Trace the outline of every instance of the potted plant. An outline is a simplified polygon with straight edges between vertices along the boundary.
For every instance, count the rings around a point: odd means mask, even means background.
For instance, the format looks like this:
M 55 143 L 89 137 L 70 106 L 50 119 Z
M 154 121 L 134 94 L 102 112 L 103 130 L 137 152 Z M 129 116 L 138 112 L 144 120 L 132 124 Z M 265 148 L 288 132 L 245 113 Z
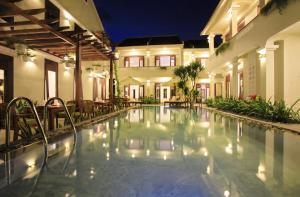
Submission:
M 12 37 L 7 37 L 5 40 L 6 44 L 10 47 L 15 49 L 18 56 L 19 55 L 26 55 L 27 53 L 28 45 L 27 47 L 26 41 L 20 38 L 11 36 Z
M 175 69 L 174 71 L 174 75 L 178 77 L 179 79 L 178 85 L 177 83 L 178 88 L 182 90 L 183 94 L 188 100 L 190 104 L 190 107 L 193 108 L 197 97 L 199 95 L 199 91 L 196 88 L 196 80 L 201 72 L 205 69 L 203 65 L 200 63 L 196 61 L 191 63 L 187 66 L 181 66 Z M 192 83 L 190 84 L 192 85 L 188 85 L 188 82 Z

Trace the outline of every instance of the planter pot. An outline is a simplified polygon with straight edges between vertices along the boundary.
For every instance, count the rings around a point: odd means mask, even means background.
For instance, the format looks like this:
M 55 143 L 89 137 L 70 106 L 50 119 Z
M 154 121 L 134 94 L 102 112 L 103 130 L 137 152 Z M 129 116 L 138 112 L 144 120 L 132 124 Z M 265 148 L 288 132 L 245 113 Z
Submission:
M 14 45 L 15 49 L 17 54 L 22 55 L 26 55 L 27 53 L 27 46 L 24 44 L 17 43 L 15 44 Z

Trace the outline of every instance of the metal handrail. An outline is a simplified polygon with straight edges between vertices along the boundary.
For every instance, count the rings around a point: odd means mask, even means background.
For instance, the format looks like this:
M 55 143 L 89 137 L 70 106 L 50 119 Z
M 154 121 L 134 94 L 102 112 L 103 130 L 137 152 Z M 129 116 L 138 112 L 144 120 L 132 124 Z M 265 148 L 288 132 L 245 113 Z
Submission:
M 11 107 L 16 104 L 17 101 L 21 100 L 25 100 L 29 105 L 34 115 L 34 117 L 38 124 L 38 126 L 42 134 L 44 142 L 44 154 L 45 152 L 44 160 L 45 162 L 43 163 L 47 163 L 48 155 L 48 142 L 47 137 L 44 130 L 42 125 L 35 107 L 33 103 L 29 98 L 25 97 L 17 97 L 10 101 L 6 109 L 6 125 L 5 123 L 6 129 L 6 146 L 9 147 L 10 143 L 10 121 L 11 111 Z
M 61 98 L 57 97 L 53 97 L 49 99 L 48 99 L 44 107 L 44 131 L 48 131 L 46 122 L 47 118 L 46 118 L 48 114 L 47 111 L 48 110 L 48 106 L 52 101 L 59 100 L 59 101 L 62 105 L 64 109 L 71 124 L 71 126 L 73 130 L 74 140 L 74 144 L 73 144 L 75 148 L 77 141 L 77 133 L 76 128 L 74 124 L 73 119 L 72 119 L 68 109 L 67 108 L 64 102 Z

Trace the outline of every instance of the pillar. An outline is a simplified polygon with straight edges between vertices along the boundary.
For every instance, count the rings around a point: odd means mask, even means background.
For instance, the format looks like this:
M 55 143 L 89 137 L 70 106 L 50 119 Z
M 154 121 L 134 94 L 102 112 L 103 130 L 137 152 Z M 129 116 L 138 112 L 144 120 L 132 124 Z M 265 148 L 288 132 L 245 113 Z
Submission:
M 210 98 L 215 98 L 215 74 L 211 74 L 209 75 L 210 81 Z
M 75 100 L 77 105 L 80 106 L 81 102 L 83 99 L 82 81 L 82 77 L 81 62 L 81 54 L 80 37 L 82 35 L 77 35 L 76 52 L 76 62 L 74 76 L 75 74 Z
M 279 47 L 276 45 L 271 45 L 266 48 L 266 59 L 267 57 L 266 64 L 266 100 L 271 99 L 272 103 L 274 101 L 275 91 L 275 63 L 274 56 L 275 50 Z
M 109 86 L 109 98 L 112 102 L 114 97 L 113 92 L 113 66 L 114 56 L 115 55 L 111 54 L 110 59 L 110 71 Z
M 236 97 L 234 98 L 238 98 L 238 66 L 239 64 L 237 60 L 235 60 L 232 64 L 232 74 L 230 86 L 231 85 L 230 91 L 232 92 L 230 92 L 231 96 Z
M 214 43 L 215 45 L 215 39 L 214 41 L 215 35 L 214 34 L 210 34 L 207 39 L 208 39 L 209 49 L 210 55 L 214 54 L 215 52 L 215 48 Z
M 238 6 L 232 6 L 231 9 L 231 27 L 232 37 L 237 34 L 238 30 L 238 15 L 237 17 Z

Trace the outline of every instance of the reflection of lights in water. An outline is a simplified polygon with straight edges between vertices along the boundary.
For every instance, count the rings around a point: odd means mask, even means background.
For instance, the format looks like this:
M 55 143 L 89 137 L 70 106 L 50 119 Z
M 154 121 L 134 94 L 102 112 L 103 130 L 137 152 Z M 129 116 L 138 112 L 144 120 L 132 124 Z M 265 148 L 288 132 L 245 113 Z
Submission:
M 91 167 L 90 171 L 90 175 L 95 175 L 96 173 L 93 167 Z
M 70 194 L 69 193 L 65 193 L 65 197 L 70 197 Z
M 118 122 L 119 121 L 115 120 L 114 125 L 115 128 L 119 127 L 118 126 Z
M 115 149 L 116 151 L 117 154 L 119 151 L 119 149 L 118 148 Z
M 133 144 L 133 140 L 131 138 L 130 143 L 131 144 Z
M 146 123 L 148 129 L 149 127 L 150 129 L 150 121 L 147 121 L 147 125 Z
M 187 151 L 184 151 L 184 156 L 187 156 L 188 152 L 187 154 Z
M 56 144 L 55 143 L 50 145 L 49 146 L 49 151 L 55 150 L 56 148 Z
M 69 142 L 67 142 L 63 145 L 65 145 L 65 149 L 67 152 L 70 148 L 70 146 Z
M 208 175 L 210 175 L 211 171 L 209 166 L 208 165 L 206 170 Z
M 166 160 L 167 158 L 166 154 L 165 156 L 164 154 L 163 159 Z
M 93 135 L 93 131 L 90 131 L 89 134 L 91 137 Z
M 208 156 L 208 152 L 206 150 L 204 153 L 204 156 L 208 157 L 206 156 Z
M 110 153 L 108 151 L 106 154 L 107 159 L 108 158 L 110 157 Z
M 150 155 L 150 151 L 151 150 L 147 149 L 146 154 L 148 157 Z
M 208 132 L 208 137 L 211 137 L 211 129 L 209 127 Z
M 171 143 L 172 147 L 174 145 L 174 141 L 172 139 Z
M 261 181 L 265 182 L 266 180 L 266 174 L 265 176 L 266 169 L 264 164 L 260 163 L 258 167 L 258 173 L 257 171 L 256 175 Z
M 109 130 L 109 122 L 106 122 L 106 130 Z
M 232 144 L 231 143 L 229 144 L 225 147 L 225 152 L 228 154 L 232 154 L 233 153 L 232 148 Z
M 132 154 L 131 157 L 134 158 L 135 158 L 135 154 Z
M 225 192 L 224 190 L 224 195 L 225 197 L 229 197 L 230 195 L 230 193 L 227 189 Z
M 33 160 L 29 160 L 25 163 L 27 164 L 28 168 L 33 168 L 35 165 L 35 161 L 32 159 Z
M 174 145 L 172 148 L 173 152 L 175 149 Z
M 107 134 L 105 133 L 103 133 L 102 138 L 105 139 L 107 138 Z
M 74 170 L 72 174 L 73 177 L 77 176 L 77 170 Z
M 90 179 L 94 179 L 94 175 L 90 175 Z
M 105 148 L 106 147 L 106 143 L 104 143 L 101 145 Z
M 195 124 L 194 120 L 190 120 L 190 126 L 194 126 Z

